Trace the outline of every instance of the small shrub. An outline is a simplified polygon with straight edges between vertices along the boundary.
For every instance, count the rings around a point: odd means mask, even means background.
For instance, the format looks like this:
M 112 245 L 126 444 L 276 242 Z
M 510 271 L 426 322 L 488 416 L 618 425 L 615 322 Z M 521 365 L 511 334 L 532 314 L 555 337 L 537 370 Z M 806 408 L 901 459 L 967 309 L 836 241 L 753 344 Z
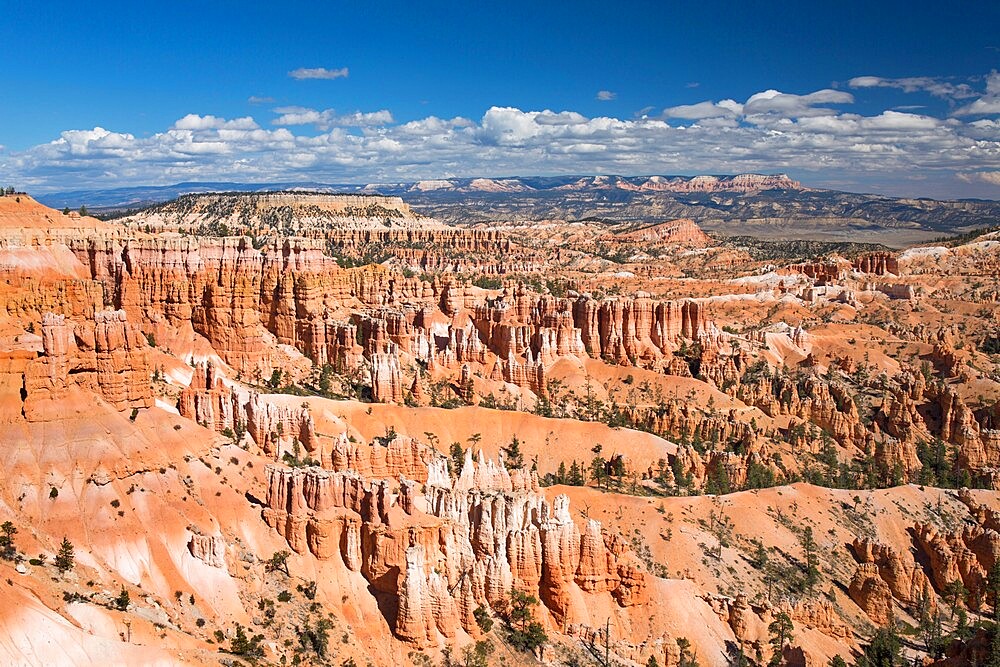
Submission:
M 490 617 L 488 612 L 483 606 L 478 606 L 473 613 L 474 618 L 477 625 L 483 633 L 489 633 L 492 629 L 494 622 Z
M 126 611 L 130 603 L 130 597 L 128 592 L 123 585 L 118 596 L 114 599 L 114 607 L 120 611 Z
M 243 656 L 252 659 L 257 658 L 263 655 L 263 648 L 260 646 L 265 636 L 258 634 L 259 635 L 248 636 L 243 626 L 236 623 L 236 630 L 234 635 L 230 642 L 230 652 L 235 655 Z

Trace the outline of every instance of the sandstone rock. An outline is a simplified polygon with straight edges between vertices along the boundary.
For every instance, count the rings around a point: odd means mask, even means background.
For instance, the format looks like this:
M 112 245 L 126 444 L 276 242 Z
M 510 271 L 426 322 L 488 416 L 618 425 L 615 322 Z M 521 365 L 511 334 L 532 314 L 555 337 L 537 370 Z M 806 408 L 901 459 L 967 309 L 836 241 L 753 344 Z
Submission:
M 419 501 L 417 484 L 402 477 L 397 496 L 390 491 L 387 481 L 368 481 L 354 471 L 336 472 L 315 468 L 269 467 L 265 520 L 286 538 L 293 550 L 325 559 L 340 557 L 350 569 L 361 572 L 377 590 L 395 594 L 400 599 L 395 634 L 416 646 L 439 642 L 438 636 L 452 637 L 459 622 L 469 634 L 478 632 L 471 612 L 478 606 L 490 607 L 507 599 L 511 586 L 536 593 L 556 619 L 586 618 L 586 610 L 579 607 L 581 594 L 611 594 L 618 605 L 631 606 L 647 602 L 645 573 L 620 537 L 603 534 L 599 523 L 589 522 L 584 539 L 570 516 L 567 497 L 558 495 L 551 505 L 539 492 L 537 475 L 525 470 L 510 471 L 480 455 L 478 465 L 468 451 L 464 468 L 453 485 L 442 459 L 424 465 L 425 497 Z
M 178 410 L 181 415 L 206 426 L 218 432 L 228 429 L 235 430 L 238 421 L 244 421 L 240 403 L 234 389 L 227 388 L 212 363 L 195 365 L 190 385 L 182 391 L 178 400 Z
M 879 577 L 886 582 L 892 595 L 906 607 L 913 609 L 920 605 L 922 600 L 929 600 L 933 606 L 935 595 L 930 582 L 920 566 L 909 553 L 901 555 L 889 546 L 868 539 L 856 538 L 851 546 L 855 556 L 862 564 L 870 563 L 876 565 Z
M 876 625 L 883 626 L 892 618 L 892 593 L 888 585 L 880 576 L 878 566 L 873 563 L 862 563 L 858 567 L 850 583 L 849 590 L 849 595 Z
M 892 274 L 896 275 L 900 274 L 899 266 L 897 258 L 891 253 L 887 252 L 871 252 L 859 256 L 854 260 L 853 265 L 855 269 L 864 273 L 868 273 L 878 275 Z
M 379 402 L 403 403 L 404 397 L 404 389 L 398 355 L 391 351 L 383 353 L 376 353 L 372 355 L 371 366 L 371 379 L 373 398 Z
M 211 536 L 196 534 L 192 534 L 188 542 L 188 550 L 193 557 L 206 563 L 206 564 L 216 568 L 225 568 L 225 558 L 226 544 L 224 540 L 221 536 Z
M 43 355 L 23 367 L 24 414 L 31 421 L 46 421 L 58 414 L 58 403 L 71 385 L 95 391 L 118 410 L 149 407 L 153 404 L 147 341 L 137 327 L 128 323 L 125 311 L 99 311 L 92 322 L 80 322 L 73 329 L 62 315 L 49 314 L 44 317 L 42 327 Z

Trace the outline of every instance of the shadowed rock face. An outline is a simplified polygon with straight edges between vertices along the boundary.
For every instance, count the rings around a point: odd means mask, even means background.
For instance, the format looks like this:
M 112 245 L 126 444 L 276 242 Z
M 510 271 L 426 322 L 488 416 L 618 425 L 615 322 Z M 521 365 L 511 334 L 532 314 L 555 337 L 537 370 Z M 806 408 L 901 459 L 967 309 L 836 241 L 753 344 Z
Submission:
M 883 624 L 892 618 L 893 597 L 907 608 L 916 610 L 924 601 L 933 608 L 935 601 L 934 591 L 927 576 L 908 551 L 901 556 L 892 547 L 867 539 L 857 538 L 851 546 L 859 565 L 850 585 L 850 596 L 875 623 Z

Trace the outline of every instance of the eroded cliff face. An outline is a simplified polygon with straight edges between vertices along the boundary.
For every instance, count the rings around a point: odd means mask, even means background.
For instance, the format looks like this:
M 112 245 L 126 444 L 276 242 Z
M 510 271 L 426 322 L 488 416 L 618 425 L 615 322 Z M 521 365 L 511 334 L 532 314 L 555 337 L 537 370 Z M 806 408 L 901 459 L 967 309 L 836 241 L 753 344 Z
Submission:
M 861 255 L 853 260 L 853 267 L 860 272 L 878 275 L 893 274 L 898 276 L 900 272 L 898 259 L 893 253 L 885 252 L 873 252 Z
M 883 624 L 893 617 L 893 598 L 906 608 L 916 611 L 921 604 L 934 605 L 936 597 L 930 582 L 920 565 L 916 563 L 909 551 L 899 554 L 892 547 L 867 539 L 857 538 L 852 545 L 852 550 L 859 564 L 850 585 L 850 596 L 875 623 Z
M 1000 557 L 1000 535 L 994 530 L 978 526 L 967 526 L 957 531 L 947 532 L 927 523 L 918 523 L 913 528 L 914 540 L 928 560 L 934 583 L 938 590 L 944 591 L 952 582 L 961 582 L 969 595 L 968 602 L 972 608 L 978 608 L 984 601 L 987 574 Z
M 321 560 L 338 559 L 349 569 L 361 572 L 376 590 L 394 596 L 397 610 L 393 627 L 396 636 L 417 645 L 438 644 L 454 636 L 457 626 L 473 637 L 480 634 L 472 612 L 478 608 L 500 608 L 508 600 L 511 587 L 537 595 L 557 625 L 592 622 L 586 606 L 589 595 L 610 595 L 622 608 L 646 603 L 646 573 L 621 538 L 604 531 L 598 521 L 588 521 L 582 534 L 571 517 L 567 497 L 558 495 L 550 502 L 539 490 L 537 476 L 525 469 L 509 470 L 481 456 L 475 461 L 469 451 L 459 476 L 451 478 L 444 458 L 431 458 L 417 479 L 404 476 L 413 466 L 372 466 L 365 476 L 355 471 L 365 464 L 340 471 L 269 466 L 265 521 L 283 535 L 295 552 L 310 553 Z
M 268 233 L 282 233 L 286 235 L 304 235 L 333 227 L 341 231 L 408 230 L 425 230 L 443 227 L 438 222 L 415 213 L 400 197 L 360 194 L 335 194 L 296 192 L 247 192 L 243 193 L 209 193 L 184 195 L 173 201 L 157 205 L 124 219 L 124 224 L 142 228 L 152 228 L 158 231 L 227 231 L 235 235 L 246 234 L 256 236 Z
M 317 243 L 301 240 L 285 241 L 258 251 L 247 238 L 205 239 L 185 237 L 131 240 L 123 243 L 100 239 L 86 239 L 73 243 L 73 250 L 91 270 L 94 278 L 104 286 L 105 300 L 126 311 L 132 319 L 154 330 L 161 324 L 177 329 L 189 327 L 206 338 L 224 361 L 244 374 L 262 373 L 272 367 L 275 343 L 297 346 L 318 360 L 346 363 L 353 347 L 345 337 L 343 307 L 352 297 L 377 303 L 388 285 L 387 275 L 375 269 L 353 271 L 341 270 Z
M 342 373 L 361 369 L 369 375 L 375 400 L 401 403 L 412 380 L 401 373 L 401 362 L 413 360 L 458 370 L 465 363 L 479 364 L 484 376 L 544 394 L 546 369 L 562 357 L 587 355 L 620 364 L 636 363 L 651 368 L 674 364 L 673 353 L 683 340 L 695 340 L 711 331 L 706 306 L 694 300 L 660 301 L 645 298 L 596 301 L 590 298 L 558 299 L 509 290 L 492 300 L 486 292 L 450 282 L 422 282 L 415 278 L 399 279 L 381 268 L 341 269 L 315 240 L 289 239 L 256 249 L 248 238 L 159 237 L 124 240 L 92 236 L 68 240 L 71 250 L 101 288 L 102 300 L 126 312 L 131 321 L 161 338 L 187 330 L 204 337 L 227 365 L 246 377 L 266 377 L 283 362 L 275 347 L 289 344 L 319 366 L 329 364 Z M 711 374 L 715 358 L 706 358 L 704 367 L 718 383 L 733 382 L 737 370 L 726 366 Z M 86 304 L 67 306 L 70 312 L 86 311 Z
M 821 663 L 856 649 L 867 625 L 941 606 L 957 580 L 970 592 L 960 604 L 984 610 L 984 580 L 1000 552 L 995 494 L 932 490 L 933 483 L 998 485 L 1000 417 L 989 350 L 996 296 L 988 280 L 970 296 L 955 277 L 916 278 L 906 270 L 930 271 L 934 262 L 876 253 L 848 261 L 803 261 L 776 275 L 767 267 L 732 281 L 679 277 L 652 260 L 636 274 L 630 259 L 648 245 L 678 242 L 691 267 L 712 255 L 692 225 L 658 225 L 618 235 L 629 265 L 589 256 L 569 241 L 556 253 L 578 273 L 557 276 L 546 251 L 522 256 L 505 232 L 397 226 L 410 213 L 395 205 L 335 214 L 365 228 L 326 229 L 324 215 L 295 211 L 305 222 L 286 239 L 281 217 L 259 216 L 270 237 L 249 239 L 139 232 L 38 214 L 34 228 L 0 242 L 6 318 L 0 324 L 0 425 L 8 483 L 0 488 L 23 554 L 52 553 L 65 533 L 80 547 L 81 577 L 59 579 L 47 563 L 22 572 L 0 560 L 14 592 L 79 636 L 77 613 L 103 614 L 93 627 L 119 645 L 117 621 L 166 608 L 170 630 L 209 656 L 219 647 L 212 633 L 241 624 L 267 634 L 273 656 L 303 635 L 292 619 L 309 608 L 364 644 L 374 661 L 401 663 L 416 646 L 435 656 L 483 637 L 475 613 L 500 616 L 513 587 L 540 599 L 536 612 L 556 649 L 608 642 L 620 661 L 679 663 L 678 638 L 689 638 L 706 664 L 722 665 L 726 648 L 767 651 L 768 624 L 782 611 L 796 622 L 796 660 Z M 485 454 L 445 462 L 440 445 L 468 444 L 494 454 L 517 436 L 538 473 L 511 469 Z M 822 584 L 793 590 L 804 560 L 802 525 L 814 526 Z M 367 258 L 378 244 L 397 245 L 386 265 L 347 270 L 326 253 Z M 474 286 L 453 275 L 420 276 L 392 270 L 398 259 L 423 270 L 488 274 Z M 269 615 L 267 602 L 313 580 L 316 599 L 292 594 L 287 614 Z M 107 607 L 125 581 L 143 612 L 132 614 Z M 493 279 L 510 271 L 537 271 L 542 261 L 552 283 Z M 89 580 L 100 582 L 93 610 L 61 599 L 64 590 L 91 596 Z M 971 253 L 958 265 L 978 271 L 995 260 Z M 789 578 L 777 582 L 756 559 L 760 553 Z M 292 551 L 281 572 L 268 568 L 270 554 Z M 560 462 L 584 480 L 555 479 Z M 150 642 L 162 635 L 147 622 Z
M 94 393 L 118 410 L 150 407 L 153 402 L 147 340 L 138 327 L 128 322 L 125 311 L 98 311 L 93 320 L 74 323 L 63 316 L 49 313 L 44 316 L 41 327 L 41 350 L 27 349 L 11 353 L 5 383 L 12 388 L 19 385 L 22 414 L 30 421 L 48 421 L 57 418 L 64 406 L 60 403 L 75 389 Z

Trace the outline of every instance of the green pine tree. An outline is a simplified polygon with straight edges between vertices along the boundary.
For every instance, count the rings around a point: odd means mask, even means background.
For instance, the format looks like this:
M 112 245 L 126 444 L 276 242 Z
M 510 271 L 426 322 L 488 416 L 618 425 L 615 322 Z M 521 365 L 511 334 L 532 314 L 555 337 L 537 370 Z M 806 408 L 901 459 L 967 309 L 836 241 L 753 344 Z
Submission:
M 65 536 L 58 551 L 54 562 L 60 573 L 64 573 L 73 569 L 75 565 L 74 547 Z

